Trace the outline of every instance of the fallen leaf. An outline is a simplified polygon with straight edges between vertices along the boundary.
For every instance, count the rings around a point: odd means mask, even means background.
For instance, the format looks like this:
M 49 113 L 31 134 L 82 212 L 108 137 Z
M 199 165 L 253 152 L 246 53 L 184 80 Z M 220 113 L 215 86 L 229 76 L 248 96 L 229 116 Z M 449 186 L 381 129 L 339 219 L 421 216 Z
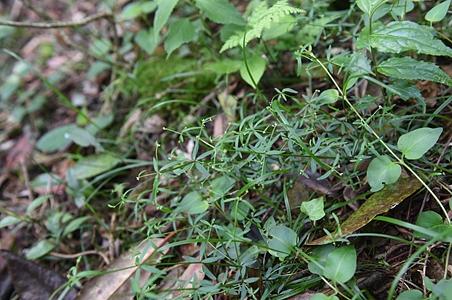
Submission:
M 224 113 L 217 115 L 214 120 L 213 127 L 213 136 L 216 137 L 222 137 L 225 132 L 227 128 L 227 119 Z
M 20 299 L 35 300 L 48 300 L 55 290 L 65 284 L 66 280 L 63 276 L 51 270 L 49 270 L 33 262 L 27 260 L 19 256 L 17 256 L 7 251 L 0 251 L 0 256 L 5 259 L 12 281 L 16 294 L 19 294 Z M 68 300 L 75 299 L 76 295 L 75 290 L 71 290 L 61 299 Z
M 136 263 L 137 252 L 141 262 L 145 262 L 147 260 L 172 238 L 177 233 L 173 232 L 163 239 L 155 239 L 146 241 L 142 243 L 136 248 L 122 255 L 113 262 L 105 272 L 105 274 L 94 278 L 85 284 L 77 300 L 104 300 L 108 299 L 115 294 L 115 293 L 137 270 L 139 266 Z
M 15 169 L 21 165 L 26 163 L 31 154 L 33 150 L 34 145 L 32 139 L 30 131 L 26 131 L 18 140 L 12 149 L 10 149 L 6 158 L 6 163 L 5 165 L 6 169 Z
M 388 185 L 382 190 L 373 194 L 366 202 L 345 221 L 341 225 L 341 231 L 342 235 L 333 234 L 333 238 L 339 238 L 351 234 L 364 226 L 374 219 L 378 215 L 385 213 L 399 204 L 406 198 L 418 190 L 423 185 L 415 178 L 400 178 L 398 182 L 392 185 Z M 308 245 L 321 245 L 333 242 L 333 241 L 329 236 L 325 236 L 305 244 Z

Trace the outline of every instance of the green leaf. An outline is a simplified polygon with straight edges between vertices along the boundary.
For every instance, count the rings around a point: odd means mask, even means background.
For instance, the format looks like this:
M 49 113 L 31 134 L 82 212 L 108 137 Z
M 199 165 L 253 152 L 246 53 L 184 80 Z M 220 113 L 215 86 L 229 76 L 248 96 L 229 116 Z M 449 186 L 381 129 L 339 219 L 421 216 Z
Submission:
M 13 216 L 7 216 L 0 220 L 0 228 L 2 228 L 17 224 L 22 221 L 20 219 Z
M 295 232 L 291 229 L 285 226 L 281 225 L 277 225 L 270 228 L 269 235 L 273 238 L 268 241 L 269 253 L 274 256 L 279 258 L 281 260 L 285 259 L 292 251 L 295 246 L 296 246 L 297 242 L 297 236 Z
M 221 176 L 221 177 L 214 179 L 210 184 L 210 189 L 213 194 L 217 197 L 221 197 L 225 195 L 234 186 L 235 182 L 236 181 L 232 178 L 227 176 Z
M 409 196 L 418 190 L 423 185 L 415 178 L 400 178 L 396 184 L 387 186 L 381 191 L 375 193 L 360 206 L 358 210 L 353 213 L 340 226 L 341 230 L 333 234 L 332 237 L 328 235 L 307 243 L 307 245 L 321 245 L 330 243 L 337 238 L 341 238 L 350 234 L 356 231 L 364 226 L 374 219 L 378 215 L 385 213 L 396 206 Z
M 47 153 L 62 150 L 71 144 L 72 141 L 64 137 L 68 134 L 75 128 L 78 128 L 73 124 L 69 124 L 71 125 L 67 125 L 53 129 L 42 136 L 37 142 L 36 147 L 41 151 Z
M 33 200 L 28 206 L 26 210 L 26 212 L 28 215 L 30 214 L 37 208 L 46 202 L 50 197 L 49 195 L 42 195 L 44 196 L 40 196 Z
M 121 160 L 121 159 L 110 154 L 101 154 L 99 155 L 94 155 L 83 158 L 76 163 L 76 165 L 68 170 L 76 179 L 84 179 L 92 177 L 103 173 L 111 169 L 117 165 Z
M 321 219 L 325 216 L 324 207 L 324 197 L 320 197 L 309 201 L 303 201 L 300 208 L 302 213 L 304 213 L 308 216 L 311 221 L 316 221 Z
M 228 59 L 224 59 L 219 61 L 207 64 L 206 66 L 206 70 L 212 71 L 220 75 L 228 74 L 236 72 L 240 70 L 243 61 L 237 60 Z
M 399 139 L 397 145 L 399 149 L 407 159 L 412 160 L 419 159 L 429 150 L 435 145 L 439 138 L 443 130 L 442 128 L 420 128 L 402 135 Z
M 320 105 L 324 105 L 333 104 L 339 99 L 339 92 L 335 89 L 329 89 L 324 91 L 319 95 L 319 96 L 314 99 L 313 100 Z
M 372 192 L 376 192 L 382 189 L 386 185 L 395 183 L 399 178 L 401 174 L 401 167 L 397 164 L 391 161 L 390 157 L 386 156 L 382 156 L 374 158 L 369 165 L 367 171 L 367 176 L 369 184 Z
M 396 17 L 400 17 L 403 18 L 406 14 L 414 9 L 414 4 L 412 0 L 397 0 L 396 3 L 393 3 L 391 13 L 394 18 Z
M 365 13 L 369 15 L 373 15 L 373 14 L 378 7 L 385 2 L 387 1 L 385 0 L 357 0 L 356 3 L 359 8 Z
M 425 16 L 425 19 L 430 22 L 438 22 L 444 19 L 447 14 L 451 1 L 452 0 L 447 0 L 445 1 L 440 3 L 435 6 L 430 10 L 429 10 Z
M 31 186 L 33 190 L 48 190 L 52 191 L 51 190 L 59 185 L 63 182 L 59 176 L 55 174 L 51 173 L 44 173 L 35 177 L 31 182 Z
M 425 54 L 439 56 L 452 56 L 452 49 L 448 47 L 441 41 L 435 38 L 433 29 L 410 21 L 395 21 L 383 26 L 376 26 L 371 34 L 369 33 L 369 29 L 365 28 L 360 34 L 357 43 L 357 48 L 376 48 L 379 52 L 395 53 L 399 53 L 407 51 L 415 51 L 420 54 Z
M 164 44 L 165 51 L 167 52 L 168 56 L 176 49 L 182 45 L 186 43 L 190 42 L 194 40 L 196 36 L 196 28 L 194 24 L 185 18 L 176 21 L 169 26 L 169 32 Z
M 428 229 L 434 230 L 434 227 L 439 225 L 443 225 L 443 220 L 441 216 L 437 213 L 433 211 L 422 211 L 418 216 L 415 224 L 421 227 Z M 431 237 L 426 235 L 419 232 L 415 232 L 414 235 L 419 238 L 429 239 Z
M 437 297 L 437 299 L 444 300 L 450 300 L 450 298 L 452 294 L 452 279 L 441 279 L 437 284 L 433 285 L 432 289 L 431 290 L 433 295 Z
M 88 131 L 84 129 L 77 127 L 75 127 L 69 131 L 65 134 L 65 138 L 70 140 L 74 142 L 76 144 L 82 147 L 94 146 L 97 150 L 101 150 L 102 148 L 101 146 L 94 136 Z
M 248 214 L 250 210 L 250 206 L 246 203 L 241 201 L 239 203 L 235 203 L 231 205 L 231 215 L 233 219 L 240 221 L 244 220 Z
M 282 19 L 291 14 L 301 13 L 303 11 L 289 5 L 287 0 L 279 0 L 272 6 L 268 8 L 267 4 L 264 0 L 254 7 L 252 12 L 247 21 L 248 29 L 240 29 L 236 31 L 236 33 L 230 36 L 221 48 L 220 52 L 239 46 L 246 46 L 248 42 L 256 38 L 260 38 L 265 30 L 273 27 L 281 21 Z M 209 0 L 201 0 L 204 1 L 211 1 Z
M 65 236 L 80 228 L 81 225 L 91 218 L 92 217 L 86 216 L 84 217 L 82 217 L 76 218 L 70 221 L 64 229 L 63 234 L 63 236 Z
M 417 290 L 407 290 L 409 291 L 405 291 L 400 294 L 399 295 L 396 299 L 397 300 L 422 300 L 424 299 L 423 294 L 421 291 Z
M 194 191 L 189 193 L 184 197 L 179 205 L 179 210 L 180 210 L 189 214 L 199 214 L 205 212 L 209 207 L 209 206 L 208 202 L 202 199 L 202 195 L 198 192 Z
M 26 252 L 26 258 L 30 260 L 34 260 L 39 258 L 47 254 L 55 248 L 56 246 L 54 242 L 49 240 L 41 240 Z
M 329 253 L 325 261 L 324 269 L 323 274 L 326 278 L 337 282 L 344 283 L 350 280 L 354 276 L 356 269 L 356 259 L 357 261 L 356 251 L 353 246 L 347 246 L 338 248 Z
M 387 90 L 392 93 L 398 95 L 401 99 L 406 100 L 415 99 L 424 102 L 424 99 L 422 95 L 416 85 L 410 83 L 410 82 L 402 80 L 397 80 L 392 84 L 386 85 L 389 87 Z
M 338 297 L 334 295 L 328 296 L 322 293 L 317 293 L 313 295 L 308 299 L 311 300 L 339 300 L 339 298 Z
M 158 6 L 154 19 L 154 34 L 157 35 L 159 34 L 160 30 L 164 27 L 168 20 L 172 12 L 176 6 L 179 0 L 157 0 L 157 4 Z
M 214 22 L 221 24 L 231 24 L 244 25 L 245 23 L 241 15 L 233 5 L 227 0 L 196 0 L 196 5 L 202 12 L 205 16 Z
M 248 84 L 254 88 L 256 88 L 256 86 L 259 82 L 265 71 L 266 65 L 266 60 L 259 55 L 253 55 L 247 59 L 248 67 L 247 69 L 245 62 L 244 64 L 244 61 L 240 69 L 240 74 L 243 80 L 248 83 Z M 249 72 L 248 70 L 249 67 Z
M 138 32 L 135 37 L 135 41 L 141 49 L 142 49 L 148 54 L 152 54 L 158 45 L 159 41 L 159 37 L 158 36 L 153 29 L 152 27 L 151 29 L 147 30 L 143 29 Z
M 408 57 L 403 57 L 401 58 L 391 58 L 380 63 L 377 69 L 378 72 L 387 76 L 399 79 L 410 80 L 427 80 L 444 84 L 452 87 L 452 78 L 448 74 L 443 71 L 437 66 L 431 63 L 422 61 L 418 61 L 412 58 Z
M 127 4 L 123 9 L 121 13 L 120 18 L 123 20 L 130 20 L 135 18 L 143 14 L 149 13 L 153 11 L 156 7 L 156 3 L 152 1 L 148 1 L 146 2 L 135 2 Z
M 327 258 L 328 256 L 335 248 L 333 245 L 329 244 L 330 245 L 323 245 L 314 249 L 310 256 L 311 260 L 308 263 L 308 270 L 312 273 L 314 274 L 323 275 L 324 266 Z

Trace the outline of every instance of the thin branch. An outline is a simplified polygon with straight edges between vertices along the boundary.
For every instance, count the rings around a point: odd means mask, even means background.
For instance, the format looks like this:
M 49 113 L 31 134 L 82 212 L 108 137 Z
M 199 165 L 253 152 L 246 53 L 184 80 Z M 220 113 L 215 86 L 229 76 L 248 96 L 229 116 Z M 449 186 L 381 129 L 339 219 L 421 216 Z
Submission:
M 47 23 L 43 22 L 22 22 L 16 21 L 0 20 L 0 25 L 15 27 L 35 28 L 44 29 L 64 28 L 71 27 L 76 27 L 83 26 L 95 21 L 106 18 L 109 19 L 113 17 L 113 14 L 109 12 L 101 12 L 80 20 L 74 21 L 69 21 L 51 22 Z

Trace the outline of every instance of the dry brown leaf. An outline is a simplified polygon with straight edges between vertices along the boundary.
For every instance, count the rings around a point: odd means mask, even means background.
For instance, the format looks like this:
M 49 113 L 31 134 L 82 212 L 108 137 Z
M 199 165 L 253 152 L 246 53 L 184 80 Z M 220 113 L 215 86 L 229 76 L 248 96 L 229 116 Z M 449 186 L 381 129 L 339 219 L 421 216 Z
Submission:
M 222 114 L 217 115 L 214 120 L 213 127 L 213 136 L 216 137 L 221 137 L 225 133 L 227 126 L 227 120 L 225 114 L 222 113 Z
M 26 163 L 32 152 L 34 144 L 31 137 L 31 133 L 29 131 L 25 131 L 24 133 L 18 140 L 14 146 L 9 152 L 7 156 L 5 165 L 6 169 L 15 169 L 21 165 Z
M 110 265 L 105 274 L 94 278 L 92 280 L 85 284 L 77 300 L 106 300 L 113 296 L 118 289 L 133 275 L 138 268 L 135 262 L 136 257 L 140 258 L 140 262 L 144 262 L 152 256 L 176 234 L 173 232 L 163 239 L 155 239 L 143 242 L 139 246 L 128 252 L 122 255 L 118 258 Z

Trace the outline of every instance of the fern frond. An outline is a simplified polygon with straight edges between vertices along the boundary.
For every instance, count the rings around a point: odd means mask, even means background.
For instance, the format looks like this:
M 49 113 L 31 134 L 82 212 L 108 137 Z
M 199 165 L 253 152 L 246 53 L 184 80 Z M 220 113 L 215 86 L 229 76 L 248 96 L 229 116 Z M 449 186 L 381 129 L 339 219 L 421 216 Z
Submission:
M 245 46 L 250 41 L 256 38 L 260 38 L 264 30 L 269 28 L 273 25 L 278 23 L 282 18 L 288 15 L 300 13 L 303 11 L 293 7 L 288 4 L 288 0 L 280 0 L 268 9 L 266 2 L 261 2 L 254 10 L 247 21 L 247 26 L 248 30 L 238 32 L 230 37 L 225 43 L 220 51 L 221 52 L 239 46 L 243 46 L 243 40 L 245 35 Z

